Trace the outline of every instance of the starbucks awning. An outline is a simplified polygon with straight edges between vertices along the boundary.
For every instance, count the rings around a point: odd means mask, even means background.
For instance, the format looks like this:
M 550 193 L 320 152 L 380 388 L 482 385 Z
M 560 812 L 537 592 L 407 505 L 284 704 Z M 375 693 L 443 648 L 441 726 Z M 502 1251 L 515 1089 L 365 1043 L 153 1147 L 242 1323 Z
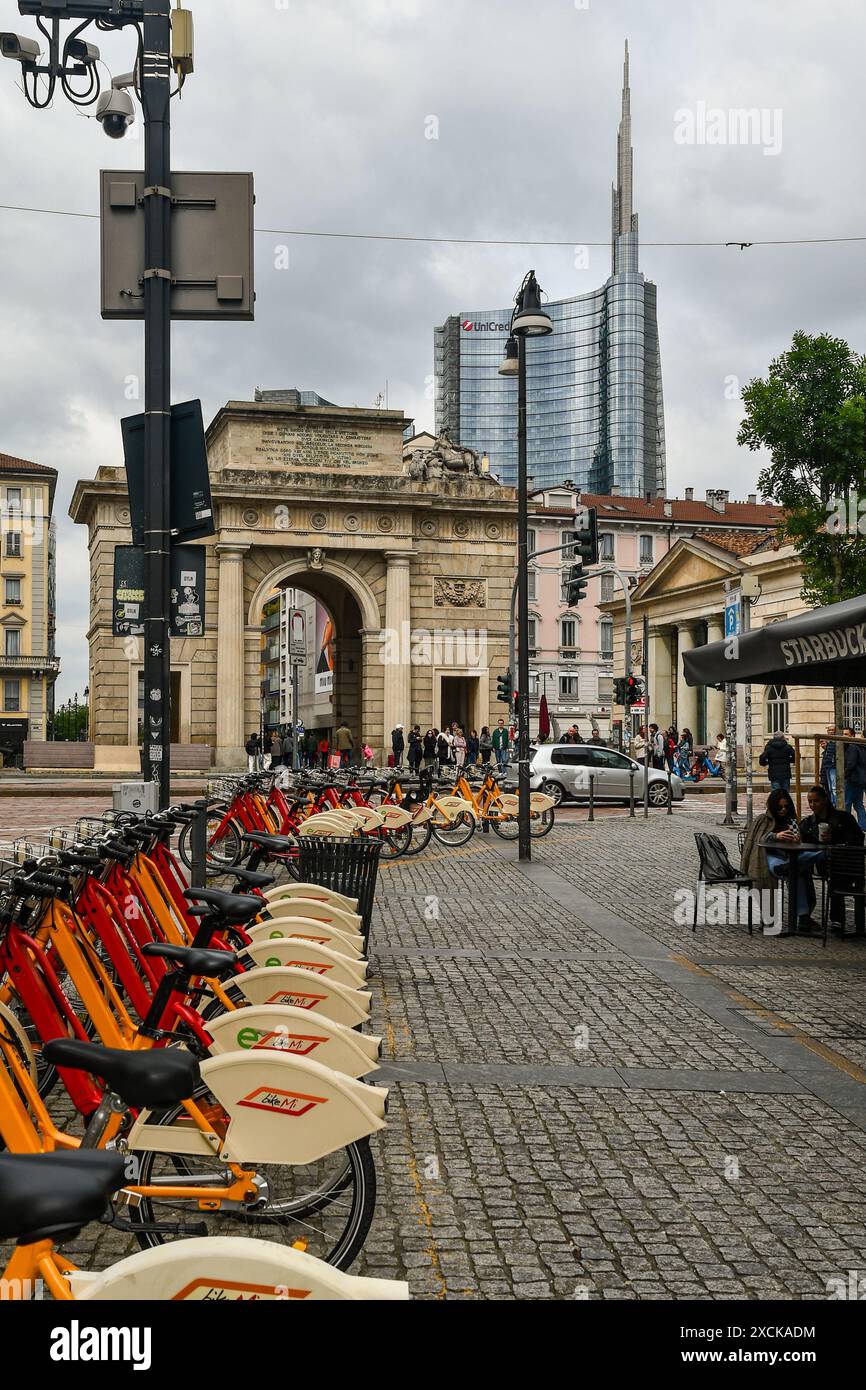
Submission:
M 685 679 L 688 686 L 714 686 L 726 683 L 783 684 L 818 686 L 866 685 L 866 594 L 841 603 L 808 611 L 741 636 L 709 644 L 683 653 Z

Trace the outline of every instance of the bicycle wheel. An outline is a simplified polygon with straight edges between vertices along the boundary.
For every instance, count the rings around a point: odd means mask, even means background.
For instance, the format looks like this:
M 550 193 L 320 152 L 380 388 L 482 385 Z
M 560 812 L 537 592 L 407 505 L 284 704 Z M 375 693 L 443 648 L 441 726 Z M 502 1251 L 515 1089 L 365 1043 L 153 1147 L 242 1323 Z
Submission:
M 516 816 L 497 818 L 493 814 L 490 821 L 494 831 L 501 838 L 508 840 L 513 840 L 519 837 L 519 824 Z
M 344 1270 L 351 1265 L 364 1243 L 376 1208 L 376 1171 L 366 1137 L 306 1166 L 256 1165 L 253 1194 L 248 1205 L 225 1211 L 201 1211 L 192 1195 L 189 1201 L 149 1194 L 128 1207 L 128 1217 L 141 1248 L 147 1249 L 180 1238 L 203 1235 L 258 1237 L 288 1245 L 303 1240 L 306 1252 Z M 147 1153 L 141 1155 L 137 1186 L 187 1185 L 192 1178 L 211 1187 L 229 1179 L 226 1167 L 217 1157 Z M 150 1122 L 169 1127 L 186 1119 L 186 1112 L 179 1105 Z M 195 1097 L 197 1104 L 207 1104 L 208 1093 L 202 1087 Z
M 441 843 L 451 847 L 459 847 L 466 844 L 471 839 L 475 832 L 476 824 L 474 816 L 467 812 L 461 812 L 450 822 L 435 823 L 431 822 L 433 836 Z
M 217 812 L 208 816 L 207 827 L 207 866 L 215 871 L 219 871 L 232 868 L 240 862 L 243 851 L 243 843 L 233 821 L 223 825 L 224 813 Z M 178 853 L 186 867 L 192 871 L 192 825 L 186 824 L 182 829 L 178 838 Z
M 530 835 L 534 838 L 540 838 L 548 834 L 553 827 L 555 822 L 555 810 L 552 808 L 532 815 L 530 821 Z
M 408 857 L 421 853 L 429 844 L 432 837 L 433 827 L 429 820 L 419 825 L 414 824 L 410 827 L 411 831 L 411 840 L 405 852 Z
M 382 856 L 389 858 L 395 858 L 407 853 L 413 838 L 413 833 L 411 823 L 397 829 L 385 830 L 382 837 L 383 845 Z

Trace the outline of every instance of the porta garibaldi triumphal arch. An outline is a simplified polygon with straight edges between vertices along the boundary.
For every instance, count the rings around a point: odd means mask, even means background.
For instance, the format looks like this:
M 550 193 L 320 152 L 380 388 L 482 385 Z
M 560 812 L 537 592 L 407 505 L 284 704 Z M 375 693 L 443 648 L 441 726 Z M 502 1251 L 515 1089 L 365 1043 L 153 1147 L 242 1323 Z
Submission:
M 216 534 L 207 541 L 204 635 L 172 640 L 172 741 L 208 746 L 215 766 L 238 766 L 247 736 L 260 725 L 262 606 L 277 587 L 297 588 L 315 597 L 329 613 L 335 634 L 333 709 L 336 721 L 345 720 L 380 760 L 390 748 L 390 730 L 398 723 L 440 727 L 453 718 L 476 730 L 497 714 L 495 677 L 507 668 L 508 614 L 516 557 L 516 493 L 485 473 L 475 454 L 448 441 L 421 434 L 403 443 L 408 422 L 400 411 L 301 405 L 295 392 L 282 401 L 230 402 L 218 412 L 207 434 Z M 69 511 L 74 520 L 88 526 L 91 570 L 90 660 L 91 726 L 97 769 L 137 770 L 141 640 L 112 636 L 114 548 L 131 542 L 125 472 L 122 468 L 100 468 L 95 479 L 78 482 Z

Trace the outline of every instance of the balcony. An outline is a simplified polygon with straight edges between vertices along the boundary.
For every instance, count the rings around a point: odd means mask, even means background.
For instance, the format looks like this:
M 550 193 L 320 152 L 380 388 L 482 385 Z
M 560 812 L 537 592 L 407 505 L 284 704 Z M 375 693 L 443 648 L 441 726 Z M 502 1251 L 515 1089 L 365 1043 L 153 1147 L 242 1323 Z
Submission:
M 27 671 L 31 672 L 38 671 L 48 674 L 58 674 L 60 669 L 60 660 L 57 656 L 39 655 L 10 655 L 0 652 L 0 670 L 6 670 Z

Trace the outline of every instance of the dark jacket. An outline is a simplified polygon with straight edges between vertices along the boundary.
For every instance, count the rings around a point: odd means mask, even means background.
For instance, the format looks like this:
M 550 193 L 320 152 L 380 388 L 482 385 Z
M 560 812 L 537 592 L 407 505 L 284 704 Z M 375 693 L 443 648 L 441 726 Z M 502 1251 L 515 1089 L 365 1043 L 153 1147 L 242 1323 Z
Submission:
M 250 756 L 258 755 L 261 751 L 261 745 L 257 736 L 253 736 L 245 743 L 245 751 Z
M 848 785 L 861 787 L 866 786 L 866 745 L 850 744 L 845 744 L 845 760 L 844 764 L 845 780 Z
M 803 841 L 809 843 L 819 843 L 818 825 L 824 820 L 830 827 L 830 843 L 834 845 L 861 846 L 866 837 L 852 814 L 834 808 L 825 818 L 811 814 L 803 819 L 800 825 L 800 833 Z
M 403 752 L 405 747 L 404 735 L 402 729 L 394 729 L 392 732 L 392 749 L 395 754 Z
M 776 735 L 768 741 L 759 759 L 760 764 L 768 768 L 768 777 L 770 781 L 784 781 L 789 782 L 791 777 L 791 766 L 795 760 L 795 753 L 793 748 L 782 735 Z
M 821 772 L 822 774 L 830 770 L 835 770 L 836 764 L 836 742 L 831 740 L 827 742 L 822 754 L 821 763 Z
M 437 739 L 431 734 L 425 734 L 423 738 L 423 750 L 425 759 L 431 759 L 435 757 L 436 753 L 436 747 Z

